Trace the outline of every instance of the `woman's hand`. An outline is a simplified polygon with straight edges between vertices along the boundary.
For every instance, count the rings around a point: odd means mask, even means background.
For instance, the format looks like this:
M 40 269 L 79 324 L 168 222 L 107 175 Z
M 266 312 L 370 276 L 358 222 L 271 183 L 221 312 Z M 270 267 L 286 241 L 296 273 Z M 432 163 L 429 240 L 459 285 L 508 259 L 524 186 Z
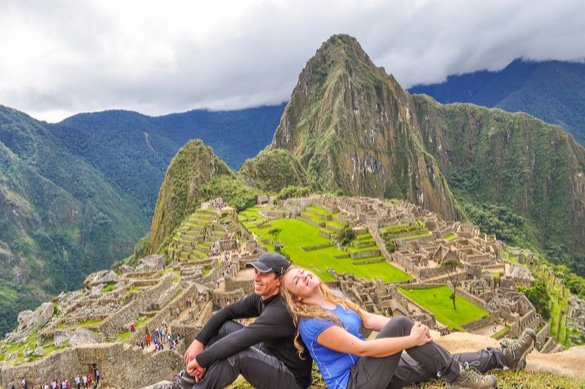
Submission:
M 432 337 L 429 330 L 427 326 L 419 322 L 415 322 L 411 330 L 410 335 L 414 342 L 414 346 L 421 346 L 432 341 Z

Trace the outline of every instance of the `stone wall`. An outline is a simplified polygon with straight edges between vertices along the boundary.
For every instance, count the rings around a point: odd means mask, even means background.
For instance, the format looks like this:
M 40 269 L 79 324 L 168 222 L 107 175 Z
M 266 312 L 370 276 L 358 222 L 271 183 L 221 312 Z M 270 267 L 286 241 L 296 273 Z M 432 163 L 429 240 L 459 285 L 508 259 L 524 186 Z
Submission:
M 127 331 L 128 327 L 131 322 L 135 322 L 137 317 L 143 312 L 148 311 L 152 303 L 158 301 L 160 296 L 168 291 L 172 284 L 173 275 L 169 274 L 161 278 L 159 284 L 151 288 L 144 290 L 139 293 L 139 297 L 102 322 L 99 326 L 99 331 L 108 339 L 112 340 L 121 332 Z
M 464 290 L 457 288 L 457 294 L 462 296 L 463 297 L 467 300 L 471 301 L 471 302 L 485 310 L 488 310 L 485 300 L 481 299 L 474 295 Z
M 124 345 L 115 342 L 114 344 L 105 344 L 80 346 L 53 353 L 47 357 L 35 363 L 30 363 L 8 369 L 2 370 L 2 387 L 7 388 L 10 382 L 19 382 L 23 376 L 32 386 L 38 387 L 39 380 L 49 382 L 55 379 L 67 379 L 72 382 L 76 374 L 94 374 L 94 368 L 99 369 L 101 385 L 111 388 L 131 389 L 142 388 L 160 381 L 161 376 L 170 376 L 175 372 L 184 369 L 185 365 L 181 354 L 172 351 L 152 352 L 146 353 L 139 347 Z
M 232 291 L 240 289 L 244 291 L 244 294 L 249 294 L 254 292 L 253 283 L 249 280 L 245 280 L 229 277 L 225 277 L 225 291 Z
M 465 330 L 469 332 L 485 327 L 494 323 L 494 321 L 493 317 L 491 317 L 485 316 L 487 317 L 482 317 L 481 319 L 471 323 L 466 324 L 462 326 Z
M 191 296 L 194 307 L 190 309 L 199 310 L 200 292 L 195 284 L 190 284 L 181 294 L 181 295 L 166 306 L 159 310 L 153 318 L 151 318 L 145 326 L 138 326 L 135 333 L 127 340 L 127 344 L 137 345 L 147 334 L 152 338 L 154 329 L 162 327 L 166 321 L 167 324 L 175 314 L 176 308 L 180 311 L 187 308 L 187 298 Z M 171 333 L 173 336 L 181 332 L 175 331 L 175 328 L 171 328 Z
M 380 250 L 376 249 L 372 249 L 374 250 L 361 251 L 357 252 L 352 252 L 351 255 L 352 259 L 358 259 L 370 257 L 377 256 L 381 254 Z

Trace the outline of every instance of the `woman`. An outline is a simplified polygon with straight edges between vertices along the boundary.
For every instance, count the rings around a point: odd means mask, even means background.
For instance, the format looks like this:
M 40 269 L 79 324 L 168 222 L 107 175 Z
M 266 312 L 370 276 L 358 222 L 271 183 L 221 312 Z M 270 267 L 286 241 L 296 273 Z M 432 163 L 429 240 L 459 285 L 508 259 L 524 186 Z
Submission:
M 285 274 L 281 286 L 281 292 L 287 303 L 299 332 L 311 355 L 315 361 L 329 389 L 362 388 L 400 388 L 408 384 L 434 378 L 442 378 L 453 388 L 497 388 L 497 379 L 493 376 L 484 376 L 475 370 L 461 364 L 447 351 L 434 342 L 428 328 L 419 322 L 414 323 L 404 316 L 399 316 L 392 319 L 366 312 L 339 294 L 332 291 L 311 271 L 292 265 Z M 360 332 L 362 326 L 370 330 L 380 332 L 375 339 L 366 341 Z M 412 371 L 420 372 L 416 377 L 412 379 Z M 406 374 L 400 374 L 402 369 L 411 371 Z M 302 347 L 297 343 L 297 348 L 301 353 Z M 403 357 L 403 349 L 409 355 Z

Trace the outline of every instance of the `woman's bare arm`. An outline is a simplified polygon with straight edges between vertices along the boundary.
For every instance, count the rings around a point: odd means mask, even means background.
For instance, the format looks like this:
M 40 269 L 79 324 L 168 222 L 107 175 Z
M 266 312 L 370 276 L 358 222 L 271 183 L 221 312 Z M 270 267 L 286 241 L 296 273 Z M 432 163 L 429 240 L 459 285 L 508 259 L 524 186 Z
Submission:
M 399 337 L 380 338 L 366 341 L 362 340 L 336 325 L 330 327 L 323 331 L 317 338 L 317 342 L 321 345 L 335 351 L 361 356 L 380 357 L 384 357 L 395 354 L 411 347 L 424 345 L 433 339 L 427 336 L 428 332 L 428 328 L 420 323 L 415 323 L 409 336 Z

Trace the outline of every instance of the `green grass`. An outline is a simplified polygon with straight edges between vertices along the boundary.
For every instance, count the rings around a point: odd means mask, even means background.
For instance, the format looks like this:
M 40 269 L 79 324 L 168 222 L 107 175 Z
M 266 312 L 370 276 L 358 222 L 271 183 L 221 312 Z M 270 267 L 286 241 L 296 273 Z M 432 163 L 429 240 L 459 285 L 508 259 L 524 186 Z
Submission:
M 432 235 L 432 233 L 427 231 L 427 232 L 419 234 L 415 234 L 407 236 L 396 238 L 396 240 L 407 240 L 420 238 L 427 237 Z
M 341 223 L 337 222 L 334 218 L 333 220 L 330 220 L 326 221 L 326 225 L 334 228 L 341 229 L 344 227 Z
M 110 292 L 114 290 L 116 285 L 114 284 L 109 284 L 105 286 L 100 290 L 100 293 L 105 293 Z
M 334 215 L 333 214 L 323 209 L 313 206 L 308 206 L 307 209 L 313 212 L 323 216 L 323 218 L 326 218 L 328 216 Z
M 492 335 L 491 337 L 497 339 L 501 339 L 506 334 L 510 331 L 510 327 L 506 326 L 499 331 Z
M 456 310 L 453 309 L 453 304 L 450 296 L 452 292 L 448 286 L 425 289 L 416 289 L 398 288 L 402 293 L 415 301 L 421 306 L 434 314 L 438 322 L 449 327 L 464 332 L 463 325 L 479 320 L 484 316 L 488 316 L 489 312 L 464 299 L 461 295 L 457 295 L 456 300 Z
M 82 326 L 84 327 L 91 326 L 95 326 L 101 323 L 101 320 L 85 320 L 87 321 L 78 324 L 78 326 Z
M 337 259 L 336 256 L 345 255 L 349 252 L 366 250 L 348 247 L 348 252 L 339 250 L 333 246 L 321 249 L 308 251 L 302 250 L 300 247 L 317 246 L 330 244 L 330 240 L 318 234 L 319 228 L 299 219 L 276 219 L 270 221 L 270 227 L 259 228 L 255 225 L 247 226 L 249 230 L 257 235 L 260 241 L 265 239 L 272 242 L 268 231 L 274 228 L 280 228 L 279 240 L 284 244 L 283 251 L 288 254 L 293 262 L 298 265 L 312 270 L 325 281 L 334 281 L 334 277 L 326 272 L 326 268 L 332 268 L 339 273 L 349 273 L 368 280 L 381 279 L 387 282 L 393 282 L 413 279 L 409 275 L 385 262 L 363 265 L 355 265 L 350 258 Z M 267 245 L 270 251 L 276 251 L 273 245 L 269 242 Z
M 128 289 L 125 293 L 125 294 L 129 294 L 137 292 L 140 290 L 139 287 L 135 286 L 131 287 L 133 288 Z
M 118 334 L 116 338 L 116 341 L 123 343 L 133 334 L 131 331 L 126 331 L 128 332 L 123 332 Z
M 571 330 L 566 327 L 566 319 L 567 305 L 570 294 L 569 289 L 557 284 L 557 278 L 553 275 L 549 275 L 547 269 L 532 269 L 534 275 L 543 280 L 547 283 L 549 294 L 551 298 L 550 307 L 551 313 L 551 317 L 549 321 L 552 336 L 554 337 L 556 341 L 568 347 L 571 346 L 569 337 L 571 334 Z
M 547 372 L 533 372 L 504 370 L 496 369 L 488 373 L 495 375 L 498 381 L 498 388 L 521 389 L 581 389 L 585 388 L 585 381 L 574 378 L 562 377 L 555 374 L 551 374 Z M 445 389 L 445 383 L 439 380 L 432 380 L 416 385 L 409 385 L 404 387 L 404 389 Z M 253 387 L 240 377 L 235 383 L 225 388 L 227 389 L 250 389 Z M 323 381 L 315 379 L 313 384 L 309 389 L 324 389 L 326 387 Z

